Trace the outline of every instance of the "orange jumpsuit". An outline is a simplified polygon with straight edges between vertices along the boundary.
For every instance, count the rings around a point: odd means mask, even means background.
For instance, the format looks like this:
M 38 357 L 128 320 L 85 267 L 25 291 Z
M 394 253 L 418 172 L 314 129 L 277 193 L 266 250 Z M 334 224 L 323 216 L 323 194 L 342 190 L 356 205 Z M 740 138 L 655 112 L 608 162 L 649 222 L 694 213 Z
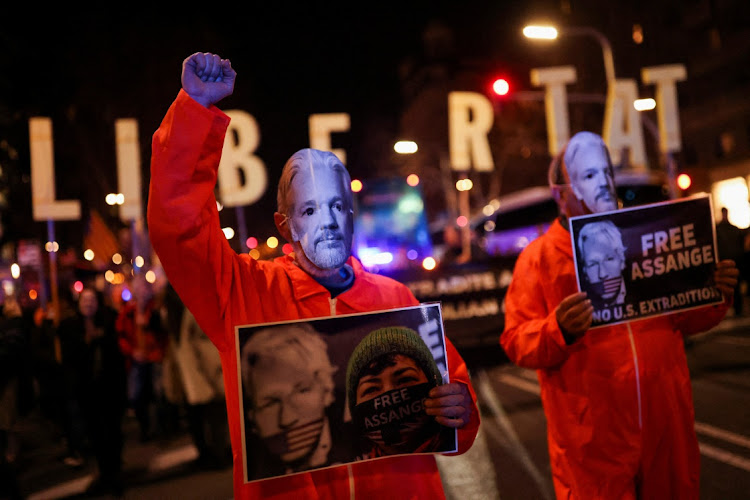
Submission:
M 445 498 L 439 473 L 433 455 L 418 455 L 395 457 L 340 466 L 244 484 L 235 337 L 235 326 L 364 312 L 416 305 L 417 301 L 407 287 L 388 278 L 366 272 L 355 258 L 348 260 L 355 273 L 353 286 L 335 298 L 288 257 L 281 257 L 271 261 L 257 261 L 246 255 L 239 255 L 231 249 L 221 229 L 214 194 L 219 161 L 229 117 L 217 108 L 206 109 L 181 90 L 153 138 L 150 192 L 148 210 L 149 231 L 153 246 L 172 285 L 221 353 L 234 463 L 234 494 L 239 498 Z M 466 365 L 450 341 L 446 341 L 450 379 L 467 385 L 475 402 Z M 459 453 L 466 451 L 472 444 L 479 426 L 478 412 L 474 404 L 471 421 L 458 431 Z
M 728 308 L 726 303 L 673 314 L 590 330 L 578 340 L 567 346 L 556 320 L 555 309 L 562 299 L 577 290 L 570 235 L 556 220 L 546 234 L 531 242 L 520 255 L 514 270 L 514 278 L 505 297 L 506 323 L 500 341 L 510 360 L 520 366 L 537 370 L 548 429 L 548 446 L 556 495 L 559 499 L 699 498 L 699 451 L 694 428 L 694 412 L 691 387 L 683 340 L 683 336 L 710 329 L 722 319 Z

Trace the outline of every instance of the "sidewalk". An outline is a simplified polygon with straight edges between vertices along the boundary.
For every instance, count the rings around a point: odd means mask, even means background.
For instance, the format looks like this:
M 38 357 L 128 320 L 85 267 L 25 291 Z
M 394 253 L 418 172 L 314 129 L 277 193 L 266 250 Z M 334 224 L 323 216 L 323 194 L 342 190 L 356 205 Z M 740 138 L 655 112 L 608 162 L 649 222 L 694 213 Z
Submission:
M 133 417 L 125 417 L 123 424 L 125 439 L 123 454 L 123 472 L 124 498 L 140 499 L 174 497 L 185 498 L 232 498 L 232 465 L 216 470 L 210 470 L 199 467 L 194 461 L 199 456 L 187 431 L 182 431 L 170 438 L 156 439 L 143 443 L 139 440 L 137 423 Z M 83 465 L 77 468 L 66 465 L 62 460 L 66 451 L 65 444 L 56 426 L 34 412 L 20 421 L 19 432 L 21 441 L 17 466 L 20 491 L 27 500 L 48 500 L 68 498 L 92 498 L 84 493 L 94 478 L 97 471 L 94 457 L 88 457 Z M 175 481 L 181 478 L 191 478 L 190 484 L 177 489 Z M 207 484 L 203 487 L 199 486 L 203 482 Z

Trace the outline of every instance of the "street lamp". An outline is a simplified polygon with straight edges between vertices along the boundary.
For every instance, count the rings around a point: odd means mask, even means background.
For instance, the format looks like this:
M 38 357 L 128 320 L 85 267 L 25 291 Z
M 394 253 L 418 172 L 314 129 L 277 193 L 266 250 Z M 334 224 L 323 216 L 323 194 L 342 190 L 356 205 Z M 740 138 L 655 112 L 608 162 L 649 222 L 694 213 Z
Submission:
M 523 28 L 523 34 L 528 38 L 532 39 L 551 40 L 556 39 L 558 35 L 581 36 L 589 36 L 595 38 L 600 45 L 602 49 L 605 73 L 608 84 L 615 82 L 615 72 L 613 56 L 611 45 L 607 37 L 597 30 L 590 27 L 566 27 L 559 30 L 552 26 L 529 25 Z

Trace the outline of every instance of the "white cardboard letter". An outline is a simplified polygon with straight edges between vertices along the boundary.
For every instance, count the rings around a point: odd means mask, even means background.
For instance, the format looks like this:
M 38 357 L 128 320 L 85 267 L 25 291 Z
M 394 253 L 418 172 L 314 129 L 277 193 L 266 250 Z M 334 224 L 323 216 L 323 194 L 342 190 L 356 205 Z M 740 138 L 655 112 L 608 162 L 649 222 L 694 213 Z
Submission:
M 253 154 L 257 148 L 260 140 L 260 130 L 254 117 L 248 113 L 240 110 L 230 110 L 225 112 L 231 119 L 225 138 L 221 159 L 218 171 L 219 191 L 221 200 L 224 205 L 230 207 L 249 205 L 259 200 L 267 188 L 267 174 L 265 165 L 261 159 Z M 244 183 L 240 174 L 240 170 L 244 176 Z
M 138 125 L 136 119 L 118 119 L 115 123 L 117 167 L 119 192 L 124 195 L 124 202 L 119 211 L 121 220 L 125 222 L 140 219 L 142 215 L 141 192 L 141 173 L 140 150 L 138 136 Z
M 342 149 L 331 149 L 331 132 L 346 132 L 350 130 L 350 116 L 346 113 L 329 113 L 327 114 L 311 114 L 308 120 L 309 128 L 309 139 L 310 147 L 324 151 L 329 151 L 336 155 L 345 166 L 346 164 L 346 151 Z
M 37 221 L 48 220 L 79 220 L 81 215 L 80 202 L 76 200 L 55 200 L 55 193 L 54 151 L 52 133 L 52 122 L 50 118 L 42 117 L 34 117 L 29 119 L 30 154 L 32 201 L 33 218 Z
M 494 164 L 487 136 L 493 124 L 494 116 L 492 104 L 486 96 L 473 92 L 450 92 L 448 105 L 449 123 L 449 138 L 451 169 L 458 171 L 468 171 L 472 164 L 477 171 L 494 171 Z
M 675 82 L 686 80 L 687 76 L 685 66 L 678 64 L 642 68 L 642 81 L 647 84 L 656 84 L 656 102 L 660 141 L 659 145 L 661 153 L 674 152 L 679 152 L 681 148 L 680 122 Z
M 616 166 L 622 164 L 622 155 L 623 149 L 628 149 L 628 160 L 631 167 L 635 169 L 646 169 L 646 158 L 642 126 L 639 113 L 634 107 L 633 103 L 637 98 L 637 86 L 634 79 L 617 79 L 608 89 L 605 112 L 603 138 L 609 148 L 612 162 Z
M 545 86 L 545 112 L 547 125 L 548 149 L 551 156 L 558 154 L 570 137 L 566 84 L 576 82 L 577 78 L 576 71 L 573 66 L 554 67 L 533 69 L 530 74 L 531 83 L 536 86 Z

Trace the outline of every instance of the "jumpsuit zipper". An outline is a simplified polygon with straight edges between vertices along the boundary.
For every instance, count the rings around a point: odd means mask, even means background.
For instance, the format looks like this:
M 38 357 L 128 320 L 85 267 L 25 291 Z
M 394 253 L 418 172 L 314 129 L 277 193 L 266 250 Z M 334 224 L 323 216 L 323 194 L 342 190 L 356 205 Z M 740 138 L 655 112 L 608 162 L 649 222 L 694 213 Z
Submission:
M 337 298 L 333 297 L 329 297 L 330 313 L 331 317 L 336 315 L 336 308 Z
M 630 322 L 626 323 L 633 356 L 635 371 L 635 376 L 637 393 L 638 407 L 638 415 L 639 429 L 642 429 L 642 408 L 641 397 L 640 376 L 639 371 L 638 358 L 635 344 Z

